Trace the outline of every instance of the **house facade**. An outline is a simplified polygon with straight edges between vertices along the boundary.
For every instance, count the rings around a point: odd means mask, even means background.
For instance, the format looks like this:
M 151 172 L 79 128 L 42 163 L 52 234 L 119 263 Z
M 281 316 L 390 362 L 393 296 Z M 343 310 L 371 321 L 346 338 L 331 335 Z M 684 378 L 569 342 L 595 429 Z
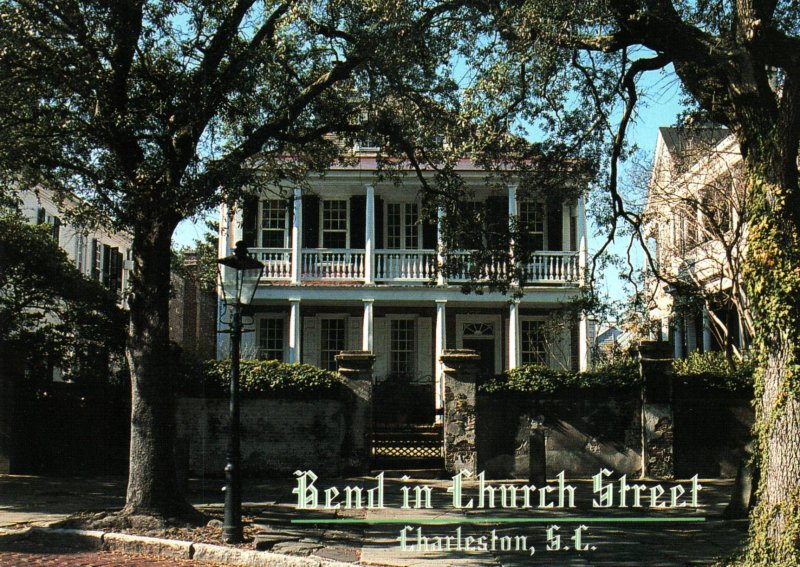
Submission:
M 53 238 L 82 274 L 101 283 L 122 295 L 127 288 L 132 266 L 132 238 L 124 232 L 112 232 L 100 229 L 88 229 L 71 224 L 65 220 L 65 212 L 77 205 L 68 199 L 61 201 L 57 200 L 53 191 L 41 186 L 35 189 L 20 192 L 21 204 L 21 212 L 30 224 L 40 225 L 44 224 L 49 225 Z
M 745 194 L 741 181 L 742 158 L 738 145 L 730 131 L 720 128 L 660 128 L 645 212 L 646 228 L 650 251 L 662 278 L 650 274 L 647 282 L 650 298 L 650 317 L 661 329 L 662 339 L 672 342 L 675 358 L 684 358 L 695 351 L 706 352 L 727 349 L 741 353 L 747 346 L 747 325 L 740 318 L 741 307 L 746 305 L 741 276 L 742 261 L 746 249 Z
M 490 208 L 495 221 L 508 222 L 524 221 L 537 248 L 527 268 L 529 276 L 522 298 L 513 301 L 503 293 L 464 294 L 470 266 L 466 251 L 442 252 L 441 211 L 436 222 L 422 221 L 419 182 L 410 174 L 401 185 L 380 178 L 375 155 L 360 151 L 354 164 L 335 166 L 286 198 L 262 193 L 235 210 L 222 209 L 219 256 L 228 256 L 238 240 L 244 241 L 253 256 L 266 265 L 254 299 L 245 314 L 252 317 L 255 332 L 243 335 L 243 355 L 335 368 L 335 355 L 344 350 L 369 350 L 376 355 L 374 374 L 378 382 L 402 376 L 410 385 L 429 385 L 437 408 L 441 408 L 442 376 L 439 358 L 444 349 L 469 348 L 480 353 L 483 373 L 491 376 L 524 363 L 543 363 L 557 368 L 584 369 L 588 363 L 586 320 L 563 321 L 562 306 L 578 295 L 586 260 L 586 228 L 583 198 L 549 207 L 542 203 L 517 200 L 517 185 L 488 188 L 485 172 L 466 160 L 459 164 L 458 173 L 474 192 L 476 205 Z M 464 267 L 444 274 L 439 269 L 449 258 Z M 228 356 L 227 334 L 220 334 L 218 357 Z M 505 273 L 507 266 L 500 261 L 487 269 Z M 564 324 L 555 329 L 554 319 Z

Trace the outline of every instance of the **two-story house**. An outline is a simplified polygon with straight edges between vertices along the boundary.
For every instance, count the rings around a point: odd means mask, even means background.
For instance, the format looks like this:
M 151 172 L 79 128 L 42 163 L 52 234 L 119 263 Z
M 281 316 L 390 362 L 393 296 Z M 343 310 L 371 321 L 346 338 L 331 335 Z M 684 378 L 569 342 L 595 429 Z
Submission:
M 50 226 L 53 238 L 65 252 L 81 273 L 90 278 L 98 281 L 122 294 L 127 287 L 129 275 L 133 266 L 131 252 L 132 238 L 124 232 L 113 232 L 102 229 L 88 229 L 65 222 L 65 212 L 77 204 L 69 199 L 57 201 L 53 191 L 40 186 L 34 190 L 27 190 L 20 193 L 22 213 L 31 224 L 46 224 Z
M 651 273 L 647 283 L 651 298 L 650 319 L 660 324 L 662 337 L 673 342 L 675 358 L 682 358 L 695 351 L 707 352 L 729 348 L 737 352 L 746 347 L 747 325 L 739 316 L 746 308 L 746 297 L 742 287 L 741 270 L 746 244 L 746 204 L 741 179 L 742 160 L 738 145 L 729 130 L 721 128 L 660 128 L 644 217 L 651 251 L 661 279 Z
M 443 349 L 470 348 L 479 352 L 484 372 L 490 375 L 527 363 L 542 363 L 564 369 L 585 369 L 588 363 L 586 321 L 574 319 L 554 331 L 550 321 L 568 301 L 578 296 L 586 259 L 586 228 L 583 198 L 553 206 L 517 199 L 517 188 L 512 182 L 500 190 L 486 186 L 486 172 L 464 159 L 456 169 L 481 206 L 492 207 L 495 222 L 523 221 L 537 250 L 530 259 L 524 295 L 516 301 L 501 293 L 464 294 L 462 288 L 468 277 L 469 263 L 467 251 L 443 251 L 440 228 L 443 211 L 435 222 L 422 220 L 419 181 L 409 174 L 400 186 L 379 176 L 375 153 L 360 151 L 353 165 L 336 165 L 285 199 L 271 194 L 259 195 L 232 210 L 222 209 L 219 256 L 230 255 L 236 241 L 243 240 L 255 257 L 265 264 L 264 273 L 248 313 L 253 316 L 255 332 L 243 336 L 243 355 L 336 368 L 334 358 L 341 350 L 368 350 L 376 353 L 375 379 L 401 376 L 414 383 L 430 384 L 437 408 L 441 408 L 442 374 L 438 361 Z M 446 254 L 460 259 L 463 270 L 450 270 L 446 276 L 437 268 L 447 262 Z M 227 356 L 228 346 L 222 334 L 217 355 Z M 504 271 L 508 267 L 499 263 L 486 269 Z

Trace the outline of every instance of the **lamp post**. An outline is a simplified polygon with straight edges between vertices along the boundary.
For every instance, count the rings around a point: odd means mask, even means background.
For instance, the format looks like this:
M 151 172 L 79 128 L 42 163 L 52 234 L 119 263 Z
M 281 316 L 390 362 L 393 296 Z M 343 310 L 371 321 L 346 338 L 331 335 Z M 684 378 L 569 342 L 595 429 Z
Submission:
M 224 303 L 231 309 L 230 334 L 231 338 L 230 405 L 230 435 L 225 473 L 226 483 L 225 488 L 224 519 L 222 529 L 222 539 L 228 543 L 240 543 L 243 539 L 243 531 L 241 519 L 240 422 L 239 395 L 240 344 L 243 327 L 242 323 L 241 306 L 251 302 L 263 271 L 263 264 L 250 256 L 244 243 L 240 241 L 235 244 L 234 254 L 217 261 Z

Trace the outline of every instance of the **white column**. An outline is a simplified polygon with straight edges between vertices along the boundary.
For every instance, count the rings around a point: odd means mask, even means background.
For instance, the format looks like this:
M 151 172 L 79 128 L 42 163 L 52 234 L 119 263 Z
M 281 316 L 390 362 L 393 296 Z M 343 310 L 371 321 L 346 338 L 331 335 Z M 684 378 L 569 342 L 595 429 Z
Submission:
M 375 226 L 374 220 L 375 216 L 374 188 L 371 183 L 366 186 L 366 204 L 365 237 L 365 284 L 373 284 L 374 282 Z
M 363 306 L 364 310 L 363 314 L 362 335 L 362 350 L 373 352 L 374 348 L 373 336 L 374 334 L 374 327 L 373 323 L 374 319 L 374 312 L 373 307 L 374 299 L 363 299 Z
M 586 221 L 585 198 L 582 194 L 578 199 L 577 212 L 577 221 L 578 235 L 577 233 L 579 252 L 579 262 L 580 280 L 581 286 L 585 284 L 586 271 L 587 267 L 587 232 Z
M 579 361 L 579 371 L 587 371 L 589 367 L 589 344 L 588 319 L 585 312 L 581 312 L 579 321 L 578 338 L 579 343 L 578 347 Z
M 291 270 L 291 282 L 297 285 L 300 281 L 301 269 L 302 233 L 302 192 L 301 188 L 294 188 L 293 193 L 293 217 L 292 236 L 291 243 L 292 247 Z
M 519 301 L 513 300 L 509 306 L 508 352 L 508 368 L 511 369 L 518 367 L 521 361 L 520 340 Z
M 710 352 L 712 349 L 712 336 L 710 320 L 708 310 L 704 307 L 702 311 L 702 321 L 703 329 L 702 344 L 704 353 Z
M 289 362 L 301 362 L 301 330 L 300 307 L 300 298 L 290 298 L 289 341 Z
M 441 359 L 442 354 L 446 347 L 446 306 L 447 300 L 436 300 L 435 347 L 435 359 L 434 363 L 435 373 L 435 382 L 434 386 L 435 392 L 435 402 L 437 422 L 441 420 L 442 413 L 439 410 L 443 409 L 444 391 L 444 377 Z
M 447 284 L 443 271 L 445 260 L 443 245 L 443 225 L 445 214 L 443 207 L 439 207 L 437 211 L 437 262 L 438 268 L 437 281 L 437 285 L 442 286 Z
M 508 192 L 508 214 L 509 228 L 513 225 L 518 214 L 517 189 L 517 185 L 510 184 L 507 188 Z M 509 244 L 511 248 L 511 257 L 513 263 L 513 254 L 514 242 L 512 238 Z

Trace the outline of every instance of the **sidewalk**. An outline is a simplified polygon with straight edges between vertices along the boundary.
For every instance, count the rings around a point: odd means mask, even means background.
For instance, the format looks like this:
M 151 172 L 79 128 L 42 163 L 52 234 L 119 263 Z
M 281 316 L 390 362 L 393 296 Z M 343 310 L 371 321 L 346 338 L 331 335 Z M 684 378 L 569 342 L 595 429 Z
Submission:
M 495 509 L 454 510 L 451 495 L 445 492 L 451 481 L 427 480 L 409 483 L 386 478 L 384 509 L 296 510 L 295 477 L 272 480 L 244 479 L 244 514 L 255 518 L 259 534 L 251 548 L 294 556 L 318 558 L 350 564 L 434 567 L 449 565 L 494 566 L 543 565 L 673 566 L 713 564 L 714 560 L 731 553 L 746 536 L 746 522 L 721 520 L 732 481 L 703 480 L 698 509 L 592 508 L 593 491 L 591 481 L 569 481 L 576 489 L 576 508 L 514 509 L 500 507 L 499 494 Z M 16 529 L 27 526 L 56 526 L 75 512 L 118 510 L 124 503 L 125 481 L 121 478 L 62 478 L 0 475 L 0 529 Z M 189 484 L 189 500 L 207 512 L 222 510 L 222 479 L 194 479 Z M 369 489 L 376 485 L 372 478 L 334 479 L 320 478 L 316 483 L 322 505 L 324 488 L 335 485 L 340 491 L 337 502 L 344 503 L 344 487 L 357 485 Z M 403 487 L 408 488 L 412 504 L 419 486 L 431 486 L 433 509 L 401 510 Z M 478 499 L 473 482 L 465 484 L 465 498 Z M 668 497 L 673 482 L 663 482 Z M 400 537 L 405 537 L 405 549 L 401 549 Z M 575 551 L 576 542 L 585 550 Z M 302 519 L 311 523 L 292 523 Z

